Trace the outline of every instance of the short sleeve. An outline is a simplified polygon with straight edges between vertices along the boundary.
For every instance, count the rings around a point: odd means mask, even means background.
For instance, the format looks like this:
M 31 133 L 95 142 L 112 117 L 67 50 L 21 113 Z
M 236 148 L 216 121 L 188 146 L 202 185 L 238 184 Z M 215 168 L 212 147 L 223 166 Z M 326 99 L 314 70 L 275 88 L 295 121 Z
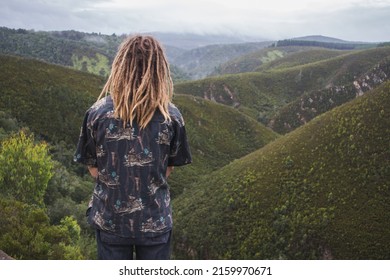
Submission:
M 170 148 L 170 153 L 168 162 L 168 166 L 179 166 L 188 164 L 192 162 L 192 158 L 187 138 L 186 130 L 184 125 L 184 121 L 179 121 L 173 120 L 173 125 L 174 135 L 171 141 Z
M 81 128 L 79 139 L 74 157 L 74 161 L 80 163 L 90 166 L 97 166 L 96 147 L 95 141 L 93 137 L 93 130 L 88 120 L 89 112 L 88 114 L 88 110 L 84 118 Z

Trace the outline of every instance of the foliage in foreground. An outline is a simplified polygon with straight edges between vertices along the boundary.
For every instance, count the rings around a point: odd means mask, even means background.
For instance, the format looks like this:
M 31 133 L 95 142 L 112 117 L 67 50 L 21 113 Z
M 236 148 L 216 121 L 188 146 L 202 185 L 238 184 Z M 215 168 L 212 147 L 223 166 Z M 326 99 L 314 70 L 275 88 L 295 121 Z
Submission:
M 19 134 L 2 141 L 0 149 L 0 190 L 3 196 L 8 196 L 20 201 L 31 204 L 43 205 L 43 199 L 49 181 L 52 176 L 53 163 L 49 154 L 47 144 L 43 143 L 35 144 L 32 136 L 27 136 L 22 130 Z
M 56 224 L 51 223 L 44 201 L 49 182 L 53 175 L 53 170 L 55 163 L 50 157 L 47 143 L 35 143 L 33 135 L 26 135 L 24 131 L 19 132 L 1 141 L 0 160 L 0 248 L 13 257 L 19 259 L 80 259 L 89 258 L 89 252 L 91 248 L 88 236 L 82 234 L 80 225 L 73 215 L 66 216 L 62 215 Z

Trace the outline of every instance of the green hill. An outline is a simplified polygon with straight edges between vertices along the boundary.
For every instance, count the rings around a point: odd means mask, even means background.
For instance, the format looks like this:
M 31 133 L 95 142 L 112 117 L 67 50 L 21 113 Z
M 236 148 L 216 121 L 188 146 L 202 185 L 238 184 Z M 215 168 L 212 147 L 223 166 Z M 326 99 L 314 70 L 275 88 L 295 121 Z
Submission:
M 340 86 L 354 83 L 355 78 L 360 76 L 372 69 L 381 61 L 385 58 L 390 55 L 390 47 L 383 47 L 372 49 L 349 52 L 329 59 L 297 66 L 254 73 L 248 73 L 229 75 L 214 77 L 196 81 L 179 83 L 174 87 L 178 93 L 190 94 L 213 100 L 237 108 L 242 111 L 260 121 L 267 124 L 274 114 L 281 108 L 287 104 L 295 100 L 305 93 L 326 88 L 333 86 Z
M 203 78 L 212 73 L 219 65 L 232 59 L 265 47 L 271 43 L 269 42 L 260 42 L 258 43 L 223 44 L 216 44 L 197 48 L 186 51 L 171 59 L 171 63 L 175 65 L 190 76 L 193 80 Z
M 275 69 L 280 69 L 292 67 L 321 61 L 333 58 L 348 53 L 349 51 L 332 50 L 323 48 L 305 47 L 300 47 L 301 51 L 292 52 L 285 56 L 279 59 L 273 60 L 267 63 L 258 66 L 254 71 L 263 71 Z M 284 47 L 285 49 L 296 48 L 298 47 L 289 46 L 291 47 Z M 282 47 L 278 47 L 282 49 Z
M 101 77 L 59 66 L 49 64 L 34 60 L 0 55 L 0 110 L 15 118 L 31 129 L 35 134 L 40 136 L 52 143 L 63 141 L 69 145 L 75 145 L 79 135 L 79 129 L 85 112 L 93 103 L 96 99 L 104 82 Z M 189 139 L 195 163 L 183 169 L 177 168 L 171 178 L 173 187 L 178 193 L 185 186 L 193 182 L 195 178 L 212 171 L 263 146 L 276 138 L 277 134 L 254 120 L 227 106 L 191 96 L 176 95 L 173 102 L 180 108 L 187 123 Z
M 351 49 L 355 49 L 370 48 L 375 47 L 379 44 L 377 43 L 347 41 L 346 41 L 335 38 L 318 35 L 308 36 L 297 38 L 280 40 L 274 43 L 273 46 L 311 46 L 322 47 L 332 49 L 338 49 L 342 50 Z
M 21 29 L 11 29 L 0 26 L 0 54 L 14 55 L 37 59 L 51 63 L 71 67 L 75 69 L 103 76 L 108 76 L 112 61 L 118 46 L 123 38 L 115 35 L 110 36 L 98 34 L 91 34 L 74 31 L 37 32 Z
M 104 82 L 103 78 L 94 75 L 64 67 L 49 64 L 36 60 L 10 56 L 0 55 L 0 110 L 8 113 L 29 128 L 36 134 L 52 142 L 64 141 L 69 144 L 77 141 L 79 134 L 79 130 L 85 111 L 96 99 Z
M 390 202 L 390 81 L 371 92 L 322 115 L 303 126 L 256 151 L 232 163 L 205 177 L 182 194 L 180 198 L 174 201 L 175 217 L 175 257 L 190 259 L 383 259 L 390 259 L 390 213 L 388 209 Z
M 390 57 L 386 57 L 381 61 L 371 70 L 356 78 L 353 83 L 342 86 L 334 86 L 324 89 L 303 94 L 302 96 L 284 107 L 275 115 L 269 123 L 269 127 L 278 132 L 283 134 L 291 131 L 304 124 L 319 115 L 346 102 L 364 94 L 366 92 L 376 87 L 390 78 Z
M 213 75 L 236 74 L 238 73 L 253 72 L 278 68 L 283 68 L 306 64 L 309 63 L 331 58 L 345 53 L 345 51 L 338 51 L 321 48 L 307 47 L 289 46 L 287 47 L 268 47 L 239 57 L 229 61 L 219 66 Z
M 175 95 L 174 102 L 181 111 L 185 120 L 186 124 L 189 141 L 193 158 L 193 163 L 183 168 L 177 168 L 170 179 L 176 193 L 181 192 L 183 188 L 190 185 L 198 180 L 202 175 L 207 174 L 224 166 L 232 161 L 245 155 L 263 146 L 277 138 L 277 134 L 251 118 L 230 107 L 200 98 L 186 95 Z
M 389 203 L 390 153 L 389 99 L 390 82 L 383 83 L 387 78 L 390 47 L 343 53 L 333 57 L 333 53 L 317 52 L 301 64 L 298 55 L 289 61 L 288 56 L 263 65 L 269 67 L 261 72 L 230 75 L 176 84 L 174 102 L 183 113 L 194 160 L 193 164 L 175 170 L 169 180 L 172 188 L 175 216 L 175 257 L 203 259 L 277 259 L 281 258 L 294 259 L 324 258 L 347 259 L 389 259 L 390 214 L 387 210 Z M 104 82 L 103 77 L 36 60 L 0 54 L 0 140 L 21 126 L 29 127 L 38 139 L 42 138 L 54 145 L 55 158 L 65 165 L 57 168 L 47 194 L 51 222 L 76 211 L 79 224 L 84 222 L 84 196 L 88 196 L 90 184 L 87 177 L 75 179 L 80 172 L 69 166 L 85 111 L 96 99 Z M 290 119 L 293 123 L 297 101 L 304 97 L 306 103 L 317 93 L 311 107 L 304 103 L 304 108 L 322 108 L 321 98 L 329 97 L 329 92 L 341 95 L 334 99 L 336 106 L 347 102 L 351 87 L 355 88 L 354 95 L 364 92 L 363 96 L 330 111 L 330 106 L 318 113 L 323 113 L 301 127 L 281 137 L 254 119 L 268 123 L 278 117 L 282 128 Z M 79 32 L 67 32 L 50 35 L 65 40 L 77 40 Z M 100 35 L 88 38 L 97 46 L 100 44 Z
M 106 35 L 94 33 L 85 33 L 72 30 L 68 31 L 53 31 L 49 32 L 20 29 L 12 29 L 4 27 L 0 27 L 0 54 L 13 55 L 34 59 L 38 59 L 50 63 L 64 66 L 105 77 L 109 74 L 112 62 L 116 54 L 119 45 L 126 35 L 118 36 L 114 34 L 110 35 Z M 185 79 L 189 80 L 189 76 L 176 66 L 172 65 L 172 77 L 175 82 Z M 178 56 L 185 51 L 174 47 L 165 45 L 167 54 L 170 60 Z

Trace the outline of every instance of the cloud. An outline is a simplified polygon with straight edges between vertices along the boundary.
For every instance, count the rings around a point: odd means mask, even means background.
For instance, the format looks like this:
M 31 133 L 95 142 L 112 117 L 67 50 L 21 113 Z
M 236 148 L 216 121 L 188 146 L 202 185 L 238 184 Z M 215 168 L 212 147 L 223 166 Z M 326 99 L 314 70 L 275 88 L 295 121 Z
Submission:
M 389 14 L 390 0 L 289 0 L 256 1 L 250 0 L 149 0 L 136 1 L 120 0 L 54 0 L 50 1 L 38 0 L 14 0 L 3 3 L 0 12 L 0 26 L 40 30 L 67 30 L 71 29 L 88 32 L 99 32 L 107 34 L 115 33 L 150 32 L 158 31 L 167 32 L 180 32 L 240 34 L 277 39 L 294 37 L 313 34 L 320 34 L 350 40 L 390 41 L 390 19 Z

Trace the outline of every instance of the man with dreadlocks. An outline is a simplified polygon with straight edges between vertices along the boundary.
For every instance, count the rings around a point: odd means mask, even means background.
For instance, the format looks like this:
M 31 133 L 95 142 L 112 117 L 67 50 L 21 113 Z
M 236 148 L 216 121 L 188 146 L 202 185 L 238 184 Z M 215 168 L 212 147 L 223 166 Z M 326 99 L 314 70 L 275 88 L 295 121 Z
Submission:
M 173 91 L 173 85 L 167 60 L 160 43 L 151 36 L 136 35 L 128 38 L 121 44 L 112 65 L 111 73 L 96 103 L 85 114 L 74 160 L 87 165 L 92 177 L 97 178 L 90 206 L 88 218 L 89 223 L 95 227 L 99 259 L 132 259 L 134 252 L 137 259 L 169 259 L 172 224 L 172 214 L 169 188 L 167 179 L 174 166 L 189 164 L 192 160 L 183 119 L 181 113 L 171 102 Z

